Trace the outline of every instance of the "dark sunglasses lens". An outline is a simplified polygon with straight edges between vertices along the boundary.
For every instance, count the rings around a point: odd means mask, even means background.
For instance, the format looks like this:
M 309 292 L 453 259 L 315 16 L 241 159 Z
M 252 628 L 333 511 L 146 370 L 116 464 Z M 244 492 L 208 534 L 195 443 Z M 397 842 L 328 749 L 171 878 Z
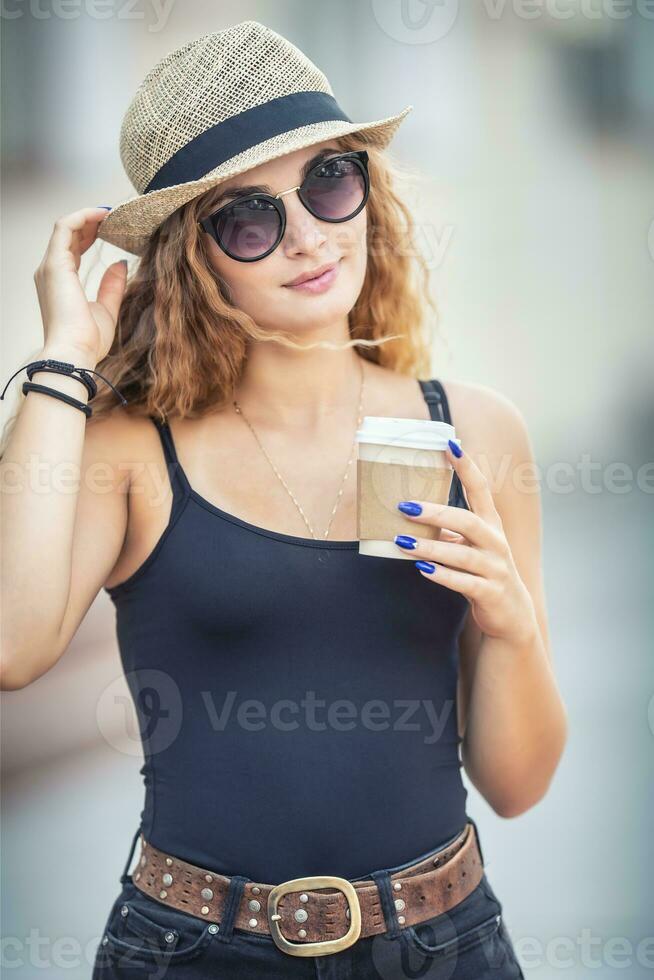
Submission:
M 351 159 L 337 159 L 327 161 L 310 174 L 303 185 L 303 195 L 307 203 L 317 216 L 330 220 L 346 220 L 359 208 L 365 196 L 366 182 L 362 169 Z
M 242 259 L 250 259 L 262 255 L 270 249 L 277 239 L 281 225 L 280 213 L 270 202 L 260 199 L 254 199 L 228 206 L 215 221 L 216 233 L 225 250 L 232 256 Z

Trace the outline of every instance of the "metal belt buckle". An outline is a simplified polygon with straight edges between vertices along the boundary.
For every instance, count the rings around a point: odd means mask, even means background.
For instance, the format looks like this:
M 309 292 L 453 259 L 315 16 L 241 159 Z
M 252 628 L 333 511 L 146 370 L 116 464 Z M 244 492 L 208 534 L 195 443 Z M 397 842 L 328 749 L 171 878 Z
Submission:
M 319 956 L 334 953 L 349 947 L 359 938 L 361 930 L 361 909 L 355 887 L 346 879 L 335 876 L 323 876 L 303 877 L 290 880 L 274 886 L 268 895 L 267 914 L 272 937 L 276 945 L 283 951 L 291 955 L 302 956 Z M 335 939 L 306 943 L 298 943 L 288 940 L 282 935 L 279 923 L 282 917 L 277 913 L 277 903 L 282 896 L 290 892 L 323 888 L 327 887 L 335 888 L 345 894 L 350 913 L 350 927 L 346 934 Z

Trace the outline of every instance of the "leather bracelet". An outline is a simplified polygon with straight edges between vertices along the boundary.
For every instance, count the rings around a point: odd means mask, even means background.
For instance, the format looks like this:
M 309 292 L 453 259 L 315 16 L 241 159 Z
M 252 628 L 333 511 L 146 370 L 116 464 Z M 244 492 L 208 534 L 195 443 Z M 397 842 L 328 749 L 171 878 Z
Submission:
M 77 367 L 72 363 L 49 358 L 33 361 L 14 372 L 7 382 L 0 397 L 0 401 L 3 399 L 8 386 L 15 376 L 23 369 L 27 369 L 29 377 L 38 370 L 48 370 L 74 377 L 75 370 L 81 377 L 76 378 L 86 386 L 90 396 L 89 401 L 97 392 L 96 382 L 89 375 L 95 374 L 108 384 L 117 395 L 123 405 L 128 404 L 128 400 L 120 393 L 108 379 L 94 369 Z M 25 385 L 33 385 L 31 381 L 23 385 L 23 392 L 31 390 L 42 390 L 48 393 L 54 390 L 47 388 L 31 387 L 25 388 Z M 70 404 L 82 404 L 73 399 Z M 61 400 L 67 401 L 66 397 Z
M 60 391 L 38 383 L 27 381 L 23 383 L 22 390 L 25 395 L 31 391 L 35 391 L 51 395 L 83 411 L 88 418 L 92 415 L 92 409 L 89 405 L 74 398 L 66 393 Z
M 55 362 L 55 364 L 48 366 L 43 365 L 39 367 L 37 363 L 29 364 L 26 369 L 30 382 L 34 374 L 41 371 L 67 375 L 74 378 L 82 383 L 85 387 L 89 396 L 88 400 L 89 402 L 94 398 L 97 393 L 97 385 L 93 378 L 82 368 L 73 369 L 78 372 L 79 376 L 68 370 L 61 370 L 61 366 L 65 365 L 65 362 Z

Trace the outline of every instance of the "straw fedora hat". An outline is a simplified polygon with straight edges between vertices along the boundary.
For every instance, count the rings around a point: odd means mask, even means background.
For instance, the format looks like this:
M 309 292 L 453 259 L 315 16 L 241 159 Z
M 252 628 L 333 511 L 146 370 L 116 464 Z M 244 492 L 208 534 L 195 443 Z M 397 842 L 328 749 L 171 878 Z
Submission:
M 327 78 L 303 52 L 279 34 L 256 21 L 247 20 L 221 31 L 206 34 L 168 53 L 149 71 L 137 90 L 122 120 L 119 149 L 122 164 L 137 194 L 116 206 L 100 224 L 98 237 L 140 256 L 150 236 L 172 212 L 213 186 L 251 168 L 317 142 L 355 132 L 368 144 L 384 149 L 413 105 L 388 118 L 362 123 L 352 122 L 337 102 Z

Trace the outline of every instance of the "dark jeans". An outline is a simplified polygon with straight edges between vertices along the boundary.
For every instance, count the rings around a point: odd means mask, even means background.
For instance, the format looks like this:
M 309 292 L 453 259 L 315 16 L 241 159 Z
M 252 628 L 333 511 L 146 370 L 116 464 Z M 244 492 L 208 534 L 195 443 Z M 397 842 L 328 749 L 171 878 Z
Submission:
M 138 834 L 138 830 L 121 881 L 122 889 L 112 906 L 96 956 L 91 980 L 241 980 L 392 980 L 505 980 L 524 977 L 502 918 L 502 907 L 485 873 L 477 887 L 458 905 L 418 925 L 403 928 L 399 925 L 389 882 L 390 874 L 436 853 L 449 842 L 402 865 L 363 876 L 375 879 L 380 889 L 387 932 L 360 939 L 346 950 L 324 956 L 300 957 L 282 952 L 270 938 L 233 927 L 233 918 L 246 878 L 241 876 L 232 877 L 229 897 L 219 931 L 211 931 L 211 923 L 158 902 L 137 889 L 127 872 Z

